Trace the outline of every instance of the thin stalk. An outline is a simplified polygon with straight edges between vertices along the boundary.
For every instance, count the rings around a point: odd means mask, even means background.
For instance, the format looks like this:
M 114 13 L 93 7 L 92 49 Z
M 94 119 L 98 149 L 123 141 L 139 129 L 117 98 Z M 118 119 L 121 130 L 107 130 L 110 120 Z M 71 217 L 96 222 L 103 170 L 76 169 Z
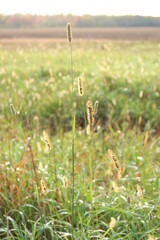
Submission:
M 111 229 L 110 227 L 105 233 L 103 236 L 103 238 L 108 234 Z
M 72 88 L 72 116 L 73 114 L 74 116 L 74 106 L 73 91 L 73 61 L 72 50 L 72 46 L 71 42 L 69 43 L 70 49 L 70 70 L 71 74 Z M 72 117 L 72 121 L 73 119 L 73 115 Z
M 73 236 L 74 226 L 73 228 L 74 214 L 74 140 L 75 126 L 75 117 L 74 115 L 72 130 L 72 165 L 73 179 L 73 185 L 72 200 L 72 239 L 74 239 Z
M 90 176 L 90 189 L 91 205 L 91 222 L 93 227 L 93 231 L 94 231 L 94 227 L 93 212 L 93 152 L 92 154 L 93 148 L 93 126 L 91 126 L 91 139 L 89 141 L 89 145 L 91 150 L 89 154 L 89 160 Z
M 84 96 L 82 96 L 82 100 L 83 110 L 85 125 L 85 133 L 86 131 L 87 124 L 86 117 L 85 104 Z
M 93 231 L 94 233 L 94 225 L 93 210 L 93 180 L 94 168 L 93 164 L 94 166 L 94 142 L 93 138 L 94 140 L 93 135 L 94 137 L 93 125 L 91 126 L 91 130 L 92 144 L 92 152 L 91 165 L 92 169 L 91 172 L 92 170 L 91 175 L 92 173 L 91 177 L 92 189 L 92 194 L 91 192 L 92 196 L 92 219 Z
M 71 42 L 69 42 L 70 50 L 70 70 L 72 85 L 72 95 L 71 93 L 72 99 L 72 173 L 73 177 L 72 194 L 72 239 L 74 239 L 73 235 L 74 229 L 73 225 L 74 221 L 74 170 L 75 166 L 73 165 L 75 165 L 74 160 L 74 139 L 75 125 L 75 121 L 74 104 L 74 97 L 73 80 L 73 63 L 72 50 L 72 46 Z

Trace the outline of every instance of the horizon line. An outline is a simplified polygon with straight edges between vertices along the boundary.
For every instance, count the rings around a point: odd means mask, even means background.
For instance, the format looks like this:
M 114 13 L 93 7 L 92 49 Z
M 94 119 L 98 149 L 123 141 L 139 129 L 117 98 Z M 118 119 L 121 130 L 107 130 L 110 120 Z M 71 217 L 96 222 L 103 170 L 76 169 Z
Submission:
M 146 15 L 132 14 L 118 15 L 110 14 L 112 15 L 108 14 L 88 14 L 90 13 L 86 14 L 75 14 L 69 13 L 65 14 L 61 13 L 53 14 L 40 14 L 24 13 L 26 14 L 22 13 L 17 13 L 19 12 L 11 14 L 1 13 L 0 11 L 0 15 L 7 16 L 21 15 L 24 16 L 28 15 L 33 16 L 40 16 L 44 17 L 49 16 L 56 16 L 61 15 L 66 16 L 70 16 L 70 15 L 74 17 L 74 16 L 78 17 L 77 16 L 81 17 L 86 16 L 94 16 L 92 17 L 99 16 L 114 17 L 122 17 L 129 16 L 138 17 L 136 16 L 141 17 L 145 17 L 160 18 L 160 16 Z

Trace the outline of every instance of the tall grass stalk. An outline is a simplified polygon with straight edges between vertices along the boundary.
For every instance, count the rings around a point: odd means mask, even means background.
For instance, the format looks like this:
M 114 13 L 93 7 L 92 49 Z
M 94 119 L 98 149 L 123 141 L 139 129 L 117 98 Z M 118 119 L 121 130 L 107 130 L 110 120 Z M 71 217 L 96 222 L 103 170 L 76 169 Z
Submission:
M 74 239 L 73 235 L 74 231 L 74 225 L 73 227 L 74 223 L 74 170 L 75 166 L 73 165 L 75 165 L 74 160 L 74 142 L 75 126 L 75 120 L 74 103 L 74 95 L 73 82 L 74 78 L 73 73 L 73 65 L 72 48 L 72 36 L 71 25 L 69 22 L 67 25 L 67 35 L 69 43 L 70 53 L 70 73 L 72 85 L 72 94 L 71 92 L 72 100 L 71 102 L 72 106 L 72 174 L 73 178 L 72 193 L 72 239 Z
M 91 220 L 93 228 L 93 233 L 94 231 L 94 227 L 93 210 L 93 168 L 94 170 L 93 166 L 94 162 L 93 159 L 94 161 L 94 147 L 93 136 L 94 128 L 93 130 L 94 124 L 94 116 L 93 105 L 91 100 L 88 100 L 86 104 L 87 119 L 89 126 L 90 124 L 91 131 L 90 146 L 91 151 L 90 154 L 89 158 L 90 166 L 90 189 L 91 199 L 91 203 L 92 215 Z
M 91 165 L 91 195 L 92 209 L 92 219 L 93 233 L 94 231 L 94 221 L 93 214 L 94 216 L 93 211 L 94 213 L 93 208 L 93 181 L 94 167 L 94 132 L 93 125 L 91 125 L 91 139 L 92 143 L 91 141 L 92 146 L 91 147 L 92 154 L 90 163 Z
M 82 102 L 83 108 L 83 112 L 85 124 L 85 132 L 86 134 L 86 130 L 87 124 L 86 117 L 85 104 L 85 100 L 83 95 L 82 98 Z

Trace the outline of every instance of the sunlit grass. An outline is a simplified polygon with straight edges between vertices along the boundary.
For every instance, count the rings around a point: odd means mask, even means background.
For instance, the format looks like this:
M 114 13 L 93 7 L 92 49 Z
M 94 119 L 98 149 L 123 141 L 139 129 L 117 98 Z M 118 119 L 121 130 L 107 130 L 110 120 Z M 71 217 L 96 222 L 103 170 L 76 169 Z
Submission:
M 148 239 L 149 234 L 158 239 L 160 232 L 159 168 L 160 150 L 160 67 L 160 48 L 158 43 L 140 43 L 94 42 L 86 43 L 73 43 L 74 71 L 74 106 L 76 114 L 76 121 L 74 165 L 75 188 L 74 201 L 74 239 Z M 72 100 L 71 93 L 72 84 L 67 43 L 42 44 L 36 45 L 1 45 L 0 52 L 1 65 L 0 70 L 0 197 L 0 239 L 39 239 L 45 233 L 47 239 L 71 239 L 72 227 L 72 158 L 71 154 L 72 138 Z M 90 98 L 93 103 L 99 101 L 98 111 L 93 129 L 90 135 L 86 135 L 86 129 L 84 105 Z M 118 178 L 116 168 L 107 153 L 110 148 L 117 156 L 121 169 L 122 177 Z M 84 76 L 84 97 L 80 96 L 78 90 L 78 76 Z M 43 134 L 44 129 L 50 138 L 51 150 L 47 149 Z M 111 218 L 115 218 L 117 224 L 111 229 Z M 47 191 L 42 191 L 41 180 L 43 180 Z M 137 184 L 142 189 L 142 195 L 138 195 Z M 16 115 L 11 111 L 10 104 L 14 105 Z M 117 190 L 113 187 L 115 182 L 117 186 Z

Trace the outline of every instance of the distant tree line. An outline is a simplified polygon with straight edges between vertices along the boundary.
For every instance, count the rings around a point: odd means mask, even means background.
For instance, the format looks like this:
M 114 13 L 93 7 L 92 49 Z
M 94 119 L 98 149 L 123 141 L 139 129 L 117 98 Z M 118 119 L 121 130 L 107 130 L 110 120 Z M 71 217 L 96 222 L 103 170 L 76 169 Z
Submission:
M 160 17 L 154 17 L 132 16 L 108 16 L 102 15 L 96 16 L 86 15 L 82 16 L 64 15 L 43 16 L 39 15 L 32 15 L 28 14 L 26 15 L 16 14 L 14 15 L 0 15 L 0 28 L 44 28 L 63 27 L 65 26 L 67 22 L 71 22 L 73 27 L 141 27 L 139 26 L 146 27 L 160 27 Z

